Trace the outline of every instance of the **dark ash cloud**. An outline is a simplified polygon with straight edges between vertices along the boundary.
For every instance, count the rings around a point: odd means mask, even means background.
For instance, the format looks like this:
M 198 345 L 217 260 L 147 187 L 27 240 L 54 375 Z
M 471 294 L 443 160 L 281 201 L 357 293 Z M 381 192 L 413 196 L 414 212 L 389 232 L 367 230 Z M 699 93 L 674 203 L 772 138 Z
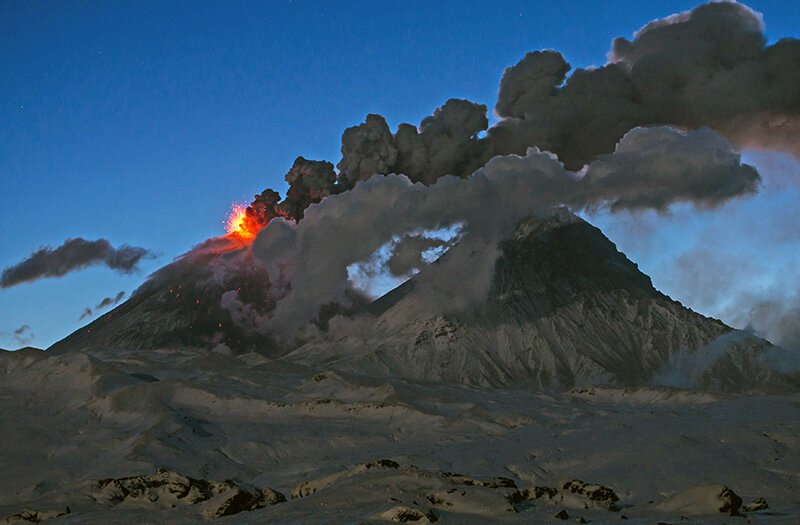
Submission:
M 576 171 L 613 152 L 626 134 L 637 127 L 670 126 L 684 131 L 711 128 L 738 148 L 749 147 L 787 151 L 800 158 L 800 40 L 787 38 L 767 47 L 761 16 L 746 6 L 732 2 L 714 2 L 650 23 L 635 33 L 631 41 L 620 37 L 613 41 L 608 63 L 600 67 L 573 70 L 560 52 L 549 50 L 531 52 L 503 72 L 494 113 L 502 120 L 488 129 L 487 106 L 466 100 L 450 99 L 417 125 L 401 123 L 394 134 L 382 116 L 370 113 L 362 124 L 344 130 L 337 175 L 330 163 L 299 158 L 285 178 L 291 187 L 282 203 L 279 194 L 269 189 L 255 198 L 247 215 L 260 229 L 276 216 L 295 221 L 302 219 L 305 208 L 327 196 L 343 192 L 376 174 L 405 174 L 411 181 L 430 185 L 446 174 L 466 178 L 494 157 L 513 154 L 525 155 L 530 146 L 555 153 L 568 170 Z M 661 161 L 673 164 L 676 177 L 685 175 L 687 167 L 680 159 L 663 157 Z M 753 177 L 740 172 L 741 193 L 752 192 Z M 717 199 L 709 193 L 700 198 L 703 204 L 713 206 Z M 682 178 L 674 183 L 684 185 L 691 179 Z M 647 190 L 639 185 L 641 198 Z
M 384 118 L 374 114 L 368 115 L 364 123 L 347 129 L 342 135 L 342 159 L 337 166 L 346 185 L 350 186 L 375 174 L 403 173 L 413 182 L 421 182 L 428 185 L 434 183 L 437 178 L 446 174 L 467 176 L 481 163 L 475 160 L 483 154 L 477 135 L 488 127 L 487 106 L 465 100 L 451 99 L 423 120 L 418 128 L 409 124 L 399 124 L 396 134 L 392 134 Z
M 671 127 L 635 128 L 622 137 L 613 154 L 602 155 L 588 166 L 581 182 L 590 202 L 594 194 L 602 195 L 612 211 L 647 209 L 665 211 L 673 202 L 686 201 L 702 207 L 716 207 L 736 197 L 756 193 L 760 177 L 755 168 L 742 162 L 741 157 L 729 142 L 708 128 L 682 133 Z
M 338 165 L 341 178 L 351 185 L 374 174 L 403 173 L 413 181 L 431 184 L 441 175 L 467 176 L 497 155 L 524 154 L 531 145 L 555 153 L 568 169 L 577 170 L 612 150 L 628 131 L 639 126 L 668 125 L 684 129 L 712 128 L 738 146 L 789 151 L 800 159 L 800 41 L 788 38 L 766 47 L 761 17 L 743 4 L 716 2 L 651 23 L 635 33 L 633 40 L 615 39 L 606 66 L 573 70 L 560 52 L 550 50 L 529 52 L 519 63 L 504 70 L 494 112 L 502 119 L 481 138 L 477 135 L 487 128 L 486 107 L 472 101 L 451 99 L 417 127 L 401 123 L 394 135 L 380 115 L 368 115 L 364 123 L 345 131 L 342 138 L 342 160 Z
M 766 47 L 761 17 L 746 6 L 731 2 L 714 2 L 649 24 L 635 33 L 633 40 L 614 39 L 607 66 L 577 70 L 567 79 L 570 67 L 559 52 L 549 51 L 531 53 L 504 73 L 496 107 L 497 114 L 506 119 L 489 131 L 489 140 L 502 152 L 520 152 L 526 142 L 554 152 L 570 167 L 577 169 L 611 148 L 631 127 L 658 124 L 693 129 L 705 126 L 711 127 L 739 146 L 787 150 L 800 157 L 800 40 L 785 39 Z
M 90 241 L 80 238 L 66 240 L 61 246 L 55 248 L 48 246 L 43 247 L 21 262 L 17 264 L 4 269 L 0 278 L 0 287 L 5 288 L 50 277 L 60 277 L 68 273 L 82 269 L 89 266 L 102 265 L 121 273 L 130 273 L 135 270 L 137 265 L 142 258 L 155 256 L 151 252 L 143 248 L 124 245 L 119 248 L 115 248 L 105 239 Z

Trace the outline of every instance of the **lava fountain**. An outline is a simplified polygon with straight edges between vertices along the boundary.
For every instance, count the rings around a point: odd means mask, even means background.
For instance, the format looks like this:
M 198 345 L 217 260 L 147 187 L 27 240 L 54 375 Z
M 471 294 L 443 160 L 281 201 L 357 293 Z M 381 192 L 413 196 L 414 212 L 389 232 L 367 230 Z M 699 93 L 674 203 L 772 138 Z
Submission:
M 247 207 L 245 204 L 237 203 L 233 203 L 230 211 L 224 223 L 227 231 L 229 235 L 234 236 L 244 241 L 252 241 L 258 232 L 257 222 L 248 220 Z

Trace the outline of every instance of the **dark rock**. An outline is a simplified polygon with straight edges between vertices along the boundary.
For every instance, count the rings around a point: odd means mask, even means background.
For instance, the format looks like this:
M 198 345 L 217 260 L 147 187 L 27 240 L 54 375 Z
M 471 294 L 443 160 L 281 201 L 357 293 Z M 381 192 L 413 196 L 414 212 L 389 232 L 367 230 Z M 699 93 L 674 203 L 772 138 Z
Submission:
M 259 489 L 251 486 L 241 487 L 230 479 L 220 482 L 190 478 L 166 469 L 160 469 L 153 475 L 145 475 L 114 479 L 110 478 L 100 480 L 96 483 L 99 491 L 92 497 L 96 500 L 113 506 L 124 501 L 134 501 L 145 502 L 155 508 L 166 508 L 191 505 L 203 503 L 202 515 L 207 518 L 212 518 L 234 514 L 239 512 L 253 510 L 285 501 L 285 495 L 267 488 Z
M 562 492 L 567 492 L 578 495 L 592 502 L 597 506 L 613 511 L 619 510 L 616 504 L 619 500 L 619 498 L 612 489 L 598 484 L 591 484 L 575 479 L 562 480 L 558 487 Z
M 742 499 L 729 488 L 725 487 L 720 496 L 724 501 L 723 505 L 719 509 L 720 512 L 727 513 L 732 516 L 738 515 L 738 510 L 742 503 Z
M 484 481 L 453 472 L 444 471 L 440 473 L 454 484 L 470 486 L 480 486 L 490 488 L 516 488 L 516 484 L 512 479 L 503 477 L 496 477 L 491 481 Z
M 367 469 L 374 467 L 378 467 L 391 468 L 395 469 L 399 468 L 399 463 L 390 459 L 383 459 L 372 462 L 364 464 Z
M 29 510 L 23 510 L 19 513 L 7 516 L 0 521 L 2 524 L 21 522 L 38 523 L 45 520 L 62 516 L 71 513 L 70 509 L 68 505 L 64 511 L 58 510 L 35 511 Z
M 553 516 L 555 517 L 554 518 L 565 520 L 569 519 L 569 514 L 563 509 Z
M 550 499 L 556 496 L 558 492 L 557 489 L 543 486 L 532 486 L 517 491 L 509 495 L 508 498 L 509 502 L 513 504 L 528 500 L 538 499 L 546 495 Z
M 764 497 L 759 497 L 746 505 L 742 506 L 742 510 L 748 512 L 754 512 L 767 509 L 769 508 L 767 502 Z

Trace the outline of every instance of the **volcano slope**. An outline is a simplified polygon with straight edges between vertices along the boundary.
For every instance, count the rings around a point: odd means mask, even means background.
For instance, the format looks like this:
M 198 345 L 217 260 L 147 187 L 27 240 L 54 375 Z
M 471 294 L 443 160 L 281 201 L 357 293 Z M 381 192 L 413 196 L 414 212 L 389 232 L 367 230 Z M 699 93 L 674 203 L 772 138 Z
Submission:
M 730 328 L 720 321 L 699 315 L 656 290 L 649 279 L 596 228 L 563 208 L 544 219 L 533 217 L 521 222 L 512 237 L 502 242 L 486 300 L 449 310 L 441 307 L 442 301 L 431 301 L 429 291 L 419 282 L 431 281 L 426 272 L 447 273 L 448 254 L 436 262 L 443 268 L 428 268 L 369 306 L 368 322 L 344 324 L 323 342 L 313 341 L 288 355 L 291 360 L 353 372 L 429 381 L 445 381 L 481 387 L 521 386 L 527 388 L 560 390 L 587 383 L 603 382 L 620 385 L 640 385 L 671 380 L 705 389 L 732 391 L 793 389 L 793 381 L 765 366 L 763 356 L 778 351 L 765 341 Z M 676 365 L 693 368 L 688 375 L 667 377 Z M 459 285 L 467 287 L 480 284 L 467 282 Z
M 737 512 L 771 523 L 796 523 L 800 516 L 800 405 L 795 374 L 773 370 L 777 355 L 796 363 L 796 356 L 682 307 L 660 293 L 596 228 L 563 211 L 549 218 L 522 221 L 513 236 L 502 243 L 486 299 L 445 312 L 425 294 L 430 268 L 375 303 L 359 318 L 331 320 L 329 332 L 287 353 L 248 352 L 220 345 L 214 349 L 137 338 L 133 328 L 114 345 L 112 330 L 46 351 L 0 352 L 0 519 L 44 520 L 54 523 L 191 523 L 213 518 L 238 523 L 543 522 L 565 516 L 597 523 L 617 523 L 623 515 L 633 523 L 673 522 L 730 523 Z M 158 312 L 118 308 L 108 325 L 137 326 L 139 315 L 168 328 Z M 447 269 L 448 255 L 437 264 Z

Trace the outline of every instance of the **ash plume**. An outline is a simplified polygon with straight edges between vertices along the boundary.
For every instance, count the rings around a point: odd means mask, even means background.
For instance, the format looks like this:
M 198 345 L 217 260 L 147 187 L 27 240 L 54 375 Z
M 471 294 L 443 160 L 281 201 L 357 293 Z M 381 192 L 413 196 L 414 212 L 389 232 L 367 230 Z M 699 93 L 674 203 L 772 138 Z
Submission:
M 533 51 L 503 73 L 494 113 L 502 119 L 480 139 L 477 134 L 488 128 L 485 106 L 464 100 L 451 99 L 418 127 L 402 123 L 394 134 L 380 115 L 369 115 L 363 124 L 346 130 L 342 139 L 342 160 L 338 165 L 340 177 L 350 185 L 374 174 L 405 173 L 412 181 L 431 184 L 442 175 L 467 176 L 496 155 L 523 154 L 531 145 L 557 154 L 567 168 L 575 170 L 614 150 L 615 145 L 630 130 L 638 126 L 669 125 L 683 129 L 712 128 L 738 146 L 789 151 L 800 159 L 800 41 L 788 38 L 766 47 L 761 17 L 747 6 L 731 2 L 715 2 L 651 23 L 636 32 L 633 40 L 615 38 L 606 66 L 573 70 L 559 51 Z
M 789 297 L 749 298 L 751 307 L 745 316 L 734 319 L 734 322 L 741 322 L 746 320 L 747 326 L 774 343 L 787 349 L 800 352 L 800 295 L 795 291 Z
M 82 238 L 69 239 L 57 248 L 46 246 L 41 248 L 26 259 L 17 264 L 4 269 L 0 278 L 0 287 L 6 288 L 26 282 L 31 282 L 50 277 L 60 277 L 68 273 L 91 266 L 102 265 L 121 273 L 130 273 L 135 270 L 139 262 L 142 258 L 155 256 L 150 251 L 143 248 L 124 245 L 115 249 L 107 240 L 101 239 L 94 241 L 88 241 Z
M 581 182 L 590 202 L 594 193 L 602 195 L 616 194 L 608 204 L 612 211 L 622 210 L 653 209 L 664 212 L 675 201 L 687 201 L 703 207 L 715 207 L 733 198 L 756 192 L 760 177 L 755 168 L 741 162 L 741 157 L 729 142 L 708 128 L 682 133 L 671 127 L 636 128 L 625 134 L 617 145 L 613 154 L 602 155 L 588 166 Z
M 487 293 L 496 254 L 495 240 L 509 234 L 519 220 L 528 215 L 546 215 L 554 206 L 566 205 L 574 209 L 609 206 L 616 210 L 663 209 L 676 202 L 689 201 L 701 206 L 714 206 L 729 199 L 754 191 L 759 178 L 754 168 L 743 163 L 730 144 L 710 130 L 683 133 L 669 128 L 636 128 L 621 141 L 616 152 L 590 164 L 584 174 L 566 170 L 555 155 L 531 147 L 525 156 L 511 155 L 495 157 L 468 178 L 445 176 L 429 187 L 400 175 L 376 176 L 356 184 L 352 190 L 332 196 L 307 209 L 303 220 L 296 223 L 283 220 L 272 221 L 259 233 L 253 245 L 253 253 L 267 267 L 276 306 L 261 322 L 261 330 L 290 337 L 316 316 L 321 305 L 347 301 L 349 265 L 368 259 L 382 246 L 411 232 L 463 224 L 463 237 L 446 255 L 447 263 L 430 273 L 437 276 L 420 286 L 428 291 L 428 307 L 443 310 L 471 305 Z M 640 162 L 646 169 L 628 172 Z M 475 286 L 456 286 L 467 281 Z M 459 296 L 453 295 L 453 289 L 460 289 Z
M 229 249 L 253 253 L 252 274 L 266 282 L 267 304 L 245 300 L 237 290 L 226 289 L 219 305 L 234 321 L 258 331 L 289 339 L 321 319 L 321 310 L 332 311 L 362 300 L 348 279 L 348 266 L 370 260 L 380 248 L 399 239 L 385 269 L 392 275 L 420 268 L 422 251 L 434 246 L 417 238 L 420 231 L 463 225 L 459 241 L 429 273 L 437 277 L 424 284 L 431 308 L 457 308 L 485 295 L 494 262 L 496 240 L 510 233 L 517 221 L 528 215 L 542 215 L 563 204 L 573 209 L 666 212 L 677 202 L 708 210 L 759 190 L 760 178 L 754 167 L 742 163 L 738 149 L 745 146 L 789 151 L 800 159 L 800 40 L 786 39 L 767 47 L 759 14 L 735 2 L 716 2 L 648 24 L 630 39 L 615 39 L 605 66 L 574 70 L 557 51 L 532 51 L 502 74 L 495 111 L 500 121 L 489 129 L 486 105 L 452 98 L 417 125 L 400 124 L 394 133 L 381 115 L 369 114 L 362 124 L 344 130 L 337 174 L 332 163 L 298 158 L 284 178 L 290 186 L 285 199 L 269 188 L 254 198 L 245 217 L 258 233 L 251 247 L 238 245 L 229 239 L 212 239 L 185 256 L 176 268 L 185 268 L 196 259 L 221 265 L 211 273 L 236 272 L 226 267 L 244 255 L 214 256 Z M 477 286 L 458 286 L 467 280 Z
M 473 158 L 480 155 L 481 145 L 476 135 L 487 128 L 486 106 L 464 100 L 450 99 L 431 116 L 424 118 L 418 129 L 410 124 L 400 124 L 396 133 L 392 134 L 384 118 L 379 115 L 369 114 L 364 123 L 347 129 L 342 135 L 342 159 L 337 166 L 346 184 L 351 186 L 361 180 L 365 180 L 375 174 L 403 173 L 413 182 L 432 184 L 439 177 L 446 174 L 467 176 L 477 167 Z
M 402 123 L 393 134 L 382 115 L 369 114 L 363 123 L 343 131 L 338 175 L 329 163 L 298 158 L 286 177 L 289 188 L 284 202 L 276 191 L 268 190 L 256 197 L 247 211 L 248 219 L 260 229 L 276 216 L 295 221 L 302 219 L 305 208 L 327 196 L 344 191 L 376 174 L 404 174 L 412 181 L 430 185 L 445 174 L 466 178 L 496 155 L 524 155 L 530 146 L 555 153 L 567 169 L 576 171 L 613 152 L 626 133 L 637 127 L 668 126 L 686 131 L 711 128 L 739 148 L 747 147 L 788 151 L 800 159 L 800 41 L 788 37 L 766 47 L 762 17 L 747 6 L 733 2 L 714 2 L 650 23 L 636 32 L 631 41 L 620 37 L 613 41 L 607 65 L 573 71 L 561 53 L 551 50 L 531 52 L 502 74 L 495 111 L 500 121 L 488 129 L 487 106 L 466 100 L 450 99 L 417 126 Z
M 577 168 L 606 152 L 632 127 L 655 124 L 693 129 L 705 126 L 711 127 L 741 147 L 790 150 L 797 157 L 800 153 L 800 40 L 784 39 L 771 46 L 765 46 L 762 17 L 746 6 L 732 2 L 714 2 L 649 24 L 635 33 L 633 40 L 615 38 L 606 66 L 576 70 L 567 78 L 570 67 L 561 54 L 554 51 L 533 52 L 503 74 L 496 113 L 505 119 L 489 131 L 488 138 L 499 152 L 519 152 L 526 142 L 554 152 L 570 167 Z

